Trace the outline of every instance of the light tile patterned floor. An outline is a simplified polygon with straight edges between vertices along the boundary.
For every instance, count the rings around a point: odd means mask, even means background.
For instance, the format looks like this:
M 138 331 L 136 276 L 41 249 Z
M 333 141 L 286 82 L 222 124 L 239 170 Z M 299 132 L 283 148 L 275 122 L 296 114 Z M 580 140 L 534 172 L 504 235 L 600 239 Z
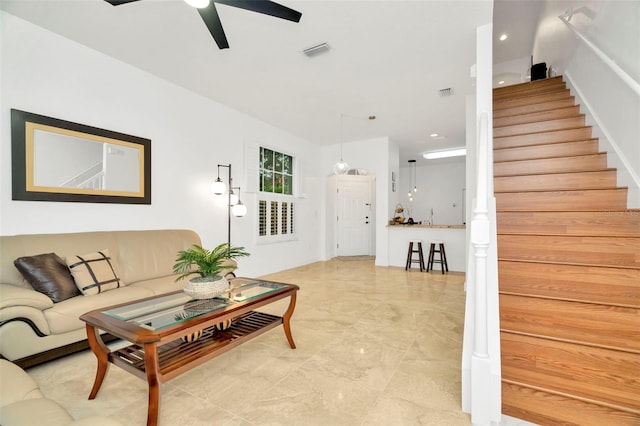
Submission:
M 165 384 L 162 389 L 160 425 L 404 425 L 470 425 L 470 417 L 460 410 L 460 372 L 465 294 L 463 290 L 464 275 L 459 273 L 443 274 L 375 267 L 372 260 L 349 260 L 332 259 L 270 275 L 264 278 L 298 284 L 301 288 L 292 322 L 292 333 L 298 349 L 290 349 L 281 328 L 277 328 Z M 58 401 L 77 418 L 92 414 L 111 416 L 126 425 L 145 425 L 148 389 L 144 381 L 112 365 L 96 400 L 87 400 L 95 372 L 95 361 L 90 350 L 28 370 L 46 395 Z M 280 314 L 286 309 L 288 300 L 269 307 L 268 312 Z

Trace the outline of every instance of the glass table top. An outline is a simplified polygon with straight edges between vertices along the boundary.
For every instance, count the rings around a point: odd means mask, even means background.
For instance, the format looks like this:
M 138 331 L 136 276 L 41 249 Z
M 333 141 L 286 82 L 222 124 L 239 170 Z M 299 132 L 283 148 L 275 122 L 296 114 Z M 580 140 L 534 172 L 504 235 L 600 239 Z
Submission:
M 139 325 L 148 329 L 157 330 L 185 321 L 191 318 L 218 310 L 287 287 L 285 284 L 256 280 L 246 280 L 242 279 L 236 284 L 232 283 L 229 289 L 221 295 L 211 299 L 195 299 L 184 293 L 177 293 L 159 297 L 103 311 L 108 316 Z

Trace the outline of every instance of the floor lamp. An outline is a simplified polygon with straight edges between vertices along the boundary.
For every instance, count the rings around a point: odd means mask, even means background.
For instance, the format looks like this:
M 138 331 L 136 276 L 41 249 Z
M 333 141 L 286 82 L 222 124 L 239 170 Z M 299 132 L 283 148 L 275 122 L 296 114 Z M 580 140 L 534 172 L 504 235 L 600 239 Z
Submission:
M 228 251 L 231 247 L 231 215 L 238 217 L 246 216 L 247 208 L 241 201 L 239 197 L 240 191 L 240 187 L 233 187 L 232 182 L 232 168 L 231 164 L 218 164 L 218 175 L 215 181 L 211 185 L 211 191 L 217 195 L 221 195 L 226 192 L 228 200 L 227 205 L 227 223 Z M 229 189 L 227 192 L 227 186 L 224 181 L 220 177 L 220 167 L 228 168 L 228 175 Z M 233 190 L 238 189 L 238 195 L 236 196 Z

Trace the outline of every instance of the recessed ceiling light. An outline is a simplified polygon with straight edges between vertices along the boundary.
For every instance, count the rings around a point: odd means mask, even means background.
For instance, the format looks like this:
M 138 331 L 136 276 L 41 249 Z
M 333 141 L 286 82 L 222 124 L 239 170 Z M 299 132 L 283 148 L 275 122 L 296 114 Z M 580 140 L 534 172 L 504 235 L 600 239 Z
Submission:
M 429 135 L 431 136 L 429 137 L 435 138 L 439 136 L 439 134 L 437 133 L 433 133 Z
M 503 80 L 501 80 L 497 83 L 500 85 L 504 84 L 506 82 Z
M 453 149 L 438 151 L 427 152 L 422 155 L 426 159 L 435 159 L 466 155 L 466 148 L 455 148 Z
M 505 41 L 508 37 L 508 35 L 506 34 L 502 34 L 499 38 L 500 41 Z

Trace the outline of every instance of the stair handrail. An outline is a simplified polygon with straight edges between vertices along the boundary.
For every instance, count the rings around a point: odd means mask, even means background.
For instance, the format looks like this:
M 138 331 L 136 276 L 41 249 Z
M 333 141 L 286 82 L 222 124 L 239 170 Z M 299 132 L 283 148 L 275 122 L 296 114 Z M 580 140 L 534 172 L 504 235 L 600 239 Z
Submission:
M 569 21 L 572 14 L 570 10 L 557 17 L 583 42 L 588 47 L 619 77 L 638 95 L 640 96 L 640 84 L 636 81 L 627 73 L 613 60 L 593 43 L 588 39 L 574 26 Z

